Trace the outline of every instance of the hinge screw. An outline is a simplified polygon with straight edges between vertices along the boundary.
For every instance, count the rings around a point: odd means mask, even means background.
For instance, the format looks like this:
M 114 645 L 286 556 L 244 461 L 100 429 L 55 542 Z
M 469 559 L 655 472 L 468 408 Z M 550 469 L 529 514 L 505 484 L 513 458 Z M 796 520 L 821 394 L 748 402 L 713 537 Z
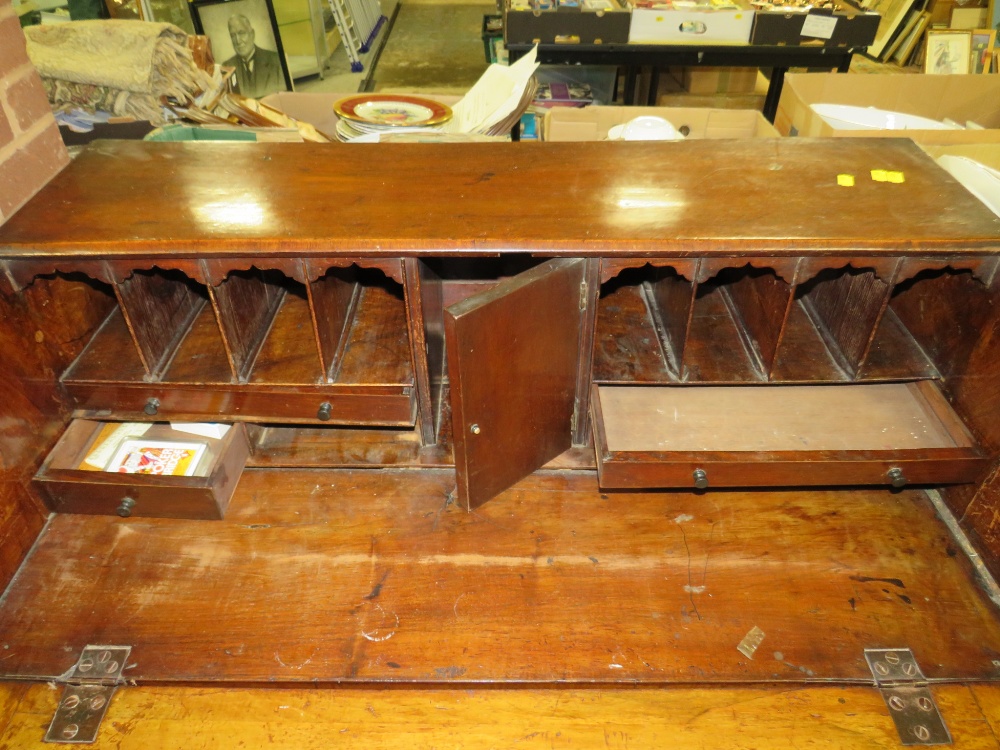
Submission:
M 481 429 L 478 424 L 472 424 L 470 427 L 470 432 L 475 435 L 479 435 L 481 433 Z

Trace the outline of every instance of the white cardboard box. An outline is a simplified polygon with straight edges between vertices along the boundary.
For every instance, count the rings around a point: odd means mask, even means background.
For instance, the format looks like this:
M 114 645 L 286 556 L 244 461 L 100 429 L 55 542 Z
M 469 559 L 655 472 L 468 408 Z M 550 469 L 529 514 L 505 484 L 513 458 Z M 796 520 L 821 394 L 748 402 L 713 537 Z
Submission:
M 606 139 L 609 130 L 614 126 L 628 122 L 636 117 L 649 115 L 661 117 L 669 122 L 680 132 L 687 132 L 687 138 L 697 139 L 750 138 L 775 138 L 781 136 L 759 111 L 722 109 L 608 106 L 593 106 L 584 108 L 555 108 L 546 113 L 543 125 L 543 141 L 598 141 Z
M 908 137 L 922 144 L 974 143 L 1000 143 L 1000 75 L 935 75 L 810 73 L 785 75 L 774 126 L 782 135 L 812 137 Z M 833 127 L 811 109 L 811 105 L 820 103 L 873 107 L 912 114 L 937 120 L 950 119 L 960 123 L 973 122 L 984 129 L 948 130 L 841 130 Z
M 631 43 L 708 44 L 747 44 L 753 25 L 754 13 L 748 6 L 735 9 L 711 9 L 700 3 L 678 1 L 670 7 L 656 8 L 634 8 L 631 16 L 629 39 Z

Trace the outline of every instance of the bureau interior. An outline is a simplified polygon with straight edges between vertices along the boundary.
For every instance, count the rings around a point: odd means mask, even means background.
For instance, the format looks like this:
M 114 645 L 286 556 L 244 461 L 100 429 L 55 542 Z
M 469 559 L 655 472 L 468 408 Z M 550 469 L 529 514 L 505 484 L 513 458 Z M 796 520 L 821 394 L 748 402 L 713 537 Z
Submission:
M 232 268 L 203 283 L 178 269 L 130 268 L 111 284 L 78 279 L 103 295 L 110 310 L 85 349 L 61 377 L 79 416 L 190 418 L 220 417 L 248 421 L 333 422 L 407 426 L 414 424 L 414 381 L 402 284 L 377 268 L 360 267 L 355 263 L 332 266 L 299 264 L 296 279 L 278 269 Z
M 997 304 L 987 275 L 939 263 L 908 267 L 882 260 L 849 259 L 822 269 L 795 261 L 774 267 L 754 262 L 707 270 L 695 261 L 657 262 L 605 274 L 596 321 L 592 406 L 597 459 L 603 488 L 805 485 L 975 483 L 989 465 L 977 440 L 994 438 L 975 406 L 954 397 L 969 387 L 952 376 L 964 372 L 973 350 L 985 354 L 975 332 Z
M 968 310 L 947 300 L 990 298 L 987 282 L 972 270 L 942 267 L 913 270 L 907 278 L 889 264 L 887 273 L 866 265 L 865 259 L 853 259 L 835 267 L 797 270 L 794 262 L 787 280 L 764 260 L 747 263 L 732 259 L 737 266 L 725 268 L 700 281 L 690 262 L 653 261 L 641 268 L 626 268 L 601 284 L 592 378 L 598 383 L 654 384 L 661 383 L 749 383 L 870 382 L 941 378 L 943 373 L 954 370 L 947 360 L 958 352 L 945 352 L 941 344 L 929 346 L 931 340 L 940 341 L 943 331 L 958 334 L 967 315 L 976 315 L 975 304 Z

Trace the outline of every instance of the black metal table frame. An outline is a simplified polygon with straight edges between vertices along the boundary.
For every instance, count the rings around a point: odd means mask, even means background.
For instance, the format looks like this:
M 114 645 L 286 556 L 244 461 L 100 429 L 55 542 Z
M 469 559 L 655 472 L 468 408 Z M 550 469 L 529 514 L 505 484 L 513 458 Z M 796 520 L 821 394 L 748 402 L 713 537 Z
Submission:
M 727 45 L 681 45 L 628 43 L 591 45 L 538 44 L 538 61 L 545 64 L 613 65 L 625 68 L 625 104 L 634 104 L 637 70 L 648 65 L 652 70 L 647 104 L 655 104 L 659 69 L 668 66 L 715 66 L 767 68 L 771 70 L 768 89 L 763 108 L 763 115 L 773 124 L 786 70 L 794 67 L 835 69 L 839 72 L 847 72 L 854 54 L 862 49 L 837 47 L 801 46 Z M 526 44 L 507 44 L 511 63 L 528 52 L 534 45 Z

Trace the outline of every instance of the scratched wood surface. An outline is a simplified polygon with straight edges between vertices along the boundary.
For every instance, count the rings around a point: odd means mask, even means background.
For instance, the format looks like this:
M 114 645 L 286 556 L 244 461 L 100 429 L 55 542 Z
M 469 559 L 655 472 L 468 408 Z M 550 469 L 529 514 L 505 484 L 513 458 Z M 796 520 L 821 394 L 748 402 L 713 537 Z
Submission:
M 211 522 L 56 515 L 0 605 L 0 667 L 6 675 L 46 677 L 64 673 L 86 643 L 131 644 L 133 665 L 126 674 L 137 681 L 335 682 L 461 683 L 841 681 L 871 682 L 863 648 L 910 646 L 930 679 L 997 677 L 1000 636 L 995 612 L 970 581 L 964 560 L 921 493 L 866 490 L 729 493 L 599 493 L 592 472 L 554 472 L 534 475 L 471 514 L 450 503 L 455 476 L 447 471 L 249 470 L 244 474 L 224 521 Z M 754 625 L 767 634 L 754 659 L 746 658 L 735 648 Z
M 674 748 L 684 750 L 763 748 L 782 750 L 809 747 L 898 750 L 900 743 L 884 702 L 875 689 L 859 687 L 608 689 L 443 690 L 269 689 L 158 686 L 120 689 L 113 699 L 94 745 L 95 750 L 210 750 L 232 747 L 264 747 L 293 750 L 424 748 L 612 748 Z M 1000 722 L 1000 686 L 942 685 L 932 689 L 953 737 L 955 750 L 1000 749 L 995 733 Z M 11 709 L 0 720 L 0 750 L 52 748 L 41 741 L 61 693 L 46 685 L 28 685 L 0 684 L 0 707 Z

